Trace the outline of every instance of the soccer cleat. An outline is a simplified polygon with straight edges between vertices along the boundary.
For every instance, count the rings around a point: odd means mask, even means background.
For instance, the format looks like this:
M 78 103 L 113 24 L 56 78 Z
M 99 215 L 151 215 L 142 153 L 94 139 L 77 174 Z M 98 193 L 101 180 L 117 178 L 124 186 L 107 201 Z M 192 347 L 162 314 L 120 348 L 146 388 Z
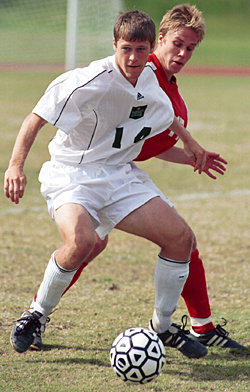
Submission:
M 225 348 L 239 349 L 240 350 L 247 349 L 246 347 L 238 343 L 232 339 L 228 337 L 229 333 L 222 326 L 218 325 L 217 325 L 215 329 L 207 333 L 203 334 L 199 334 L 195 332 L 191 327 L 190 332 L 190 338 L 194 341 L 198 342 L 204 345 L 205 346 L 217 346 Z M 225 319 L 225 324 L 223 325 L 224 327 L 227 323 Z
M 30 349 L 38 351 L 40 351 L 42 347 L 42 344 L 41 331 L 39 331 L 35 333 L 35 336 L 33 341 L 31 345 L 30 344 Z
M 28 350 L 30 346 L 34 340 L 35 334 L 45 330 L 45 325 L 38 320 L 43 316 L 40 312 L 36 311 L 32 312 L 28 311 L 22 315 L 20 319 L 18 319 L 16 324 L 11 333 L 10 340 L 12 346 L 17 352 L 22 353 Z
M 162 341 L 165 346 L 172 347 L 178 349 L 181 353 L 189 358 L 201 358 L 207 355 L 208 351 L 205 346 L 197 341 L 189 339 L 189 330 L 184 330 L 185 326 L 181 326 L 174 323 L 172 323 L 168 330 L 162 333 L 156 333 Z M 149 329 L 155 332 L 152 324 L 152 320 L 150 320 Z

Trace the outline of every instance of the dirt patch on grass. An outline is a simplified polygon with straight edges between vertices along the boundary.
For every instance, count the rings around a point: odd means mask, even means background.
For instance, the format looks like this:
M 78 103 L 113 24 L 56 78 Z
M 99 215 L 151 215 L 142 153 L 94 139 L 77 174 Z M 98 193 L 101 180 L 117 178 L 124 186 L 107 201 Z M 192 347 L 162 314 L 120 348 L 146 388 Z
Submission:
M 14 71 L 35 72 L 64 72 L 65 70 L 65 65 L 63 64 L 46 64 L 26 63 L 0 63 L 0 71 Z

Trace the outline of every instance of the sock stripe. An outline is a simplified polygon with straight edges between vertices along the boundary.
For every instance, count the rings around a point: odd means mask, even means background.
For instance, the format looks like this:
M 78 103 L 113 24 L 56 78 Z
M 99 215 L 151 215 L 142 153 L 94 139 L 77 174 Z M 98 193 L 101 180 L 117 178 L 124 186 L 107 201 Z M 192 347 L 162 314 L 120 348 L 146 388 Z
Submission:
M 70 273 L 78 270 L 79 267 L 75 267 L 77 268 L 71 270 L 67 270 L 61 267 L 57 262 L 53 254 L 53 259 L 55 263 L 55 264 L 60 271 L 60 272 L 65 273 Z
M 163 260 L 171 263 L 177 264 L 181 264 L 181 265 L 185 264 L 189 264 L 190 263 L 190 259 L 189 259 L 186 261 L 178 261 L 170 259 L 164 257 L 159 254 L 158 257 Z
M 193 317 L 190 317 L 190 319 L 192 327 L 202 327 L 212 322 L 212 320 L 210 316 L 202 318 Z

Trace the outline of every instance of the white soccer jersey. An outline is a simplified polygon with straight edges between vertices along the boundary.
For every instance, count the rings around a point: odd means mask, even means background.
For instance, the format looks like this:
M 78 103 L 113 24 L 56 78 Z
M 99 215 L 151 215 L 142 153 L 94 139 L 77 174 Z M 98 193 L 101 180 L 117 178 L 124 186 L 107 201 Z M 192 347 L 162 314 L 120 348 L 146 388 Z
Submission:
M 148 64 L 138 79 L 135 87 L 124 78 L 115 62 L 115 55 L 92 63 L 88 67 L 67 72 L 55 79 L 50 85 L 34 109 L 33 112 L 58 128 L 55 138 L 49 144 L 50 155 L 58 161 L 70 164 L 96 162 L 111 165 L 116 165 L 129 162 L 136 158 L 140 152 L 145 139 L 153 136 L 165 130 L 172 124 L 174 117 L 174 112 L 170 101 L 159 85 L 154 72 Z

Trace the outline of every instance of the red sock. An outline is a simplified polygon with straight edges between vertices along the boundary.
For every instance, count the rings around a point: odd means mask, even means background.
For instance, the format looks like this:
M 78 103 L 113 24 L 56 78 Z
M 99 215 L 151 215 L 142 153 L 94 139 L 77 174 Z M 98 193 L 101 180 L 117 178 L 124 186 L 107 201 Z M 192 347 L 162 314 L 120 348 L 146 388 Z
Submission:
M 197 249 L 191 254 L 191 258 L 189 266 L 189 275 L 182 292 L 182 296 L 186 304 L 190 317 L 193 318 L 199 319 L 199 326 L 192 326 L 195 332 L 200 333 L 207 333 L 215 328 L 212 322 L 207 322 L 207 320 L 204 320 L 205 324 L 203 326 L 200 319 L 206 319 L 211 316 L 211 312 L 207 290 L 206 280 L 204 267 L 202 261 L 199 257 L 199 253 Z
M 63 296 L 76 281 L 77 281 L 81 274 L 83 269 L 89 264 L 87 263 L 82 263 L 81 265 L 76 272 L 68 287 L 65 290 L 62 295 Z

